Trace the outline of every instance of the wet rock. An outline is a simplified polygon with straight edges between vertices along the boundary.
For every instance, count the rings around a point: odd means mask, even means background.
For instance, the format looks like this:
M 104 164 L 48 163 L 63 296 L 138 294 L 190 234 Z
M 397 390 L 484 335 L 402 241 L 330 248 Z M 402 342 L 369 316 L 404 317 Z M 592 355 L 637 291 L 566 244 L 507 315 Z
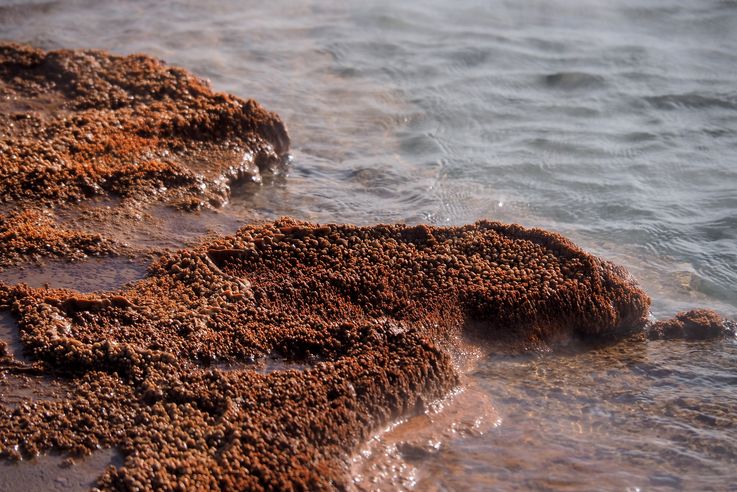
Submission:
M 462 227 L 321 225 L 284 219 L 270 224 L 244 227 L 233 236 L 213 238 L 197 247 L 168 253 L 150 267 L 148 276 L 113 293 L 84 294 L 67 290 L 3 286 L 4 305 L 11 306 L 27 345 L 43 374 L 74 382 L 75 391 L 62 400 L 0 409 L 0 456 L 34 454 L 56 448 L 83 455 L 98 447 L 119 447 L 127 457 L 124 466 L 104 472 L 99 482 L 106 489 L 141 487 L 172 489 L 185 483 L 194 488 L 260 489 L 287 488 L 342 488 L 349 482 L 350 455 L 382 425 L 448 393 L 459 380 L 447 348 L 467 326 L 487 340 L 517 341 L 528 346 L 542 346 L 563 336 L 621 336 L 644 325 L 650 301 L 623 270 L 585 253 L 563 237 L 542 231 L 484 221 Z M 286 370 L 238 370 L 278 353 Z
M 25 45 L 0 43 L 0 127 L 0 201 L 23 200 L 54 203 L 83 200 L 96 195 L 134 196 L 149 200 L 162 200 L 189 208 L 225 201 L 230 181 L 243 179 L 245 175 L 255 176 L 282 161 L 288 152 L 289 140 L 284 124 L 276 115 L 265 110 L 255 101 L 213 92 L 204 81 L 179 68 L 171 67 L 144 55 L 116 56 L 102 51 L 82 50 L 45 51 Z
M 706 340 L 735 335 L 735 324 L 724 319 L 714 311 L 703 309 L 698 309 L 685 312 L 681 312 L 671 319 L 655 322 L 647 328 L 647 337 L 652 340 L 665 339 Z
M 0 214 L 0 268 L 19 263 L 40 260 L 44 258 L 62 258 L 66 260 L 76 260 L 91 256 L 102 256 L 125 251 L 122 246 L 97 234 L 61 227 L 55 222 L 51 213 L 36 209 L 30 209 L 10 213 L 6 215 Z

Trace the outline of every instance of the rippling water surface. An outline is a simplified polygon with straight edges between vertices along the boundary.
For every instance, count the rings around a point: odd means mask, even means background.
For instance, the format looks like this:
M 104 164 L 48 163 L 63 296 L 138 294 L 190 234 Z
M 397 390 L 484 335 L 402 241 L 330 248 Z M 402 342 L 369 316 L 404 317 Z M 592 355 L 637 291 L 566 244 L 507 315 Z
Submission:
M 321 222 L 458 224 L 488 218 L 561 231 L 589 250 L 627 266 L 653 297 L 656 317 L 692 306 L 712 307 L 727 315 L 737 316 L 737 3 L 733 1 L 456 1 L 362 2 L 122 1 L 0 2 L 0 37 L 48 47 L 95 47 L 122 53 L 148 52 L 210 79 L 215 88 L 259 100 L 287 120 L 294 143 L 290 174 L 241 188 L 219 215 L 223 224 L 288 215 Z M 449 440 L 438 453 L 407 463 L 424 489 L 431 483 L 442 489 L 525 488 L 730 488 L 737 482 L 737 379 L 737 352 L 732 341 L 699 345 L 627 342 L 605 350 L 587 350 L 576 355 L 482 360 L 470 380 L 489 394 L 502 423 L 491 432 Z

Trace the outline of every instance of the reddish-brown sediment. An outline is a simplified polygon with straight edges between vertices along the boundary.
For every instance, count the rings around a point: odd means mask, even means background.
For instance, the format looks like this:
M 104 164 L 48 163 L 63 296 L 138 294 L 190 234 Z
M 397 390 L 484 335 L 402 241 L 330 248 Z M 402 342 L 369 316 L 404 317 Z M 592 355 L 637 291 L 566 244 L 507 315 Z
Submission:
M 9 265 L 39 260 L 43 258 L 62 258 L 66 260 L 77 260 L 90 256 L 100 256 L 123 252 L 124 248 L 114 242 L 99 235 L 78 230 L 63 228 L 55 221 L 50 213 L 35 209 L 11 212 L 4 216 L 0 213 L 0 269 Z
M 183 207 L 198 207 L 209 202 L 218 203 L 227 199 L 230 181 L 258 176 L 258 172 L 282 162 L 288 151 L 289 140 L 282 120 L 253 101 L 213 92 L 204 81 L 179 68 L 171 67 L 144 55 L 116 56 L 100 51 L 71 50 L 47 51 L 11 43 L 0 43 L 0 201 L 21 199 L 54 203 L 76 201 L 103 194 L 150 199 L 154 196 Z
M 348 455 L 380 425 L 402 414 L 422 409 L 425 402 L 442 396 L 459 382 L 448 352 L 454 338 L 468 329 L 476 336 L 534 348 L 567 336 L 615 336 L 643 326 L 650 301 L 622 271 L 583 252 L 559 235 L 489 222 L 455 228 L 319 225 L 283 220 L 269 225 L 244 227 L 236 235 L 212 240 L 200 247 L 167 254 L 151 267 L 150 276 L 121 291 L 83 295 L 73 291 L 1 287 L 0 298 L 17 318 L 26 352 L 36 360 L 39 374 L 52 373 L 77 387 L 68 399 L 0 409 L 0 440 L 4 456 L 33 454 L 53 448 L 85 454 L 99 446 L 120 448 L 127 457 L 123 467 L 105 472 L 99 484 L 113 490 L 133 487 L 276 488 L 335 488 L 348 484 Z M 274 353 L 307 365 L 299 369 L 262 373 L 244 364 Z
M 649 326 L 646 332 L 648 338 L 652 340 L 665 339 L 706 340 L 735 335 L 735 324 L 723 318 L 712 310 L 698 309 L 679 313 L 675 317 L 665 320 L 658 321 Z

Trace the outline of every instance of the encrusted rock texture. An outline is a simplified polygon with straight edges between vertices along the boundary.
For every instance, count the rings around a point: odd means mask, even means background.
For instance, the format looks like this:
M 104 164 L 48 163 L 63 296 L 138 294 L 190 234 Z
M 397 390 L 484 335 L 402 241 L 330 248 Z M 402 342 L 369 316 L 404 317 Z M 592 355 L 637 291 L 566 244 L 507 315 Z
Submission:
M 666 339 L 704 340 L 734 336 L 736 327 L 734 322 L 724 319 L 714 311 L 703 309 L 697 309 L 679 313 L 671 319 L 657 321 L 648 327 L 646 333 L 648 338 L 652 340 Z
M 102 256 L 120 253 L 124 249 L 113 241 L 100 235 L 77 230 L 59 227 L 49 212 L 31 208 L 23 211 L 18 210 L 4 215 L 0 214 L 0 270 L 8 265 L 22 264 L 50 258 L 59 258 L 67 260 L 78 260 L 91 256 Z
M 259 179 L 261 172 L 280 163 L 287 156 L 289 141 L 285 126 L 278 116 L 265 110 L 253 100 L 245 101 L 230 95 L 213 92 L 206 82 L 179 68 L 171 67 L 145 55 L 116 56 L 100 51 L 71 50 L 45 51 L 24 45 L 0 42 L 0 201 L 27 200 L 52 203 L 79 201 L 97 195 L 133 196 L 149 199 L 153 196 L 187 209 L 227 201 L 230 183 L 239 179 Z
M 271 224 L 243 227 L 237 234 L 163 256 L 150 269 L 149 276 L 122 291 L 82 295 L 73 291 L 4 286 L 0 298 L 16 317 L 25 349 L 39 373 L 73 381 L 74 392 L 61 401 L 39 401 L 13 409 L 0 407 L 0 452 L 5 456 L 30 456 L 53 448 L 84 454 L 100 447 L 118 447 L 127 456 L 123 468 L 106 470 L 99 483 L 105 489 L 198 487 L 220 489 L 344 488 L 349 480 L 347 457 L 373 432 L 396 417 L 422 409 L 427 401 L 441 397 L 459 383 L 448 349 L 466 329 L 475 335 L 534 347 L 572 335 L 605 336 L 625 333 L 644 326 L 650 301 L 621 270 L 590 256 L 559 235 L 489 222 L 454 228 L 383 226 L 314 225 L 285 219 Z M 262 362 L 276 356 L 299 364 L 265 372 Z

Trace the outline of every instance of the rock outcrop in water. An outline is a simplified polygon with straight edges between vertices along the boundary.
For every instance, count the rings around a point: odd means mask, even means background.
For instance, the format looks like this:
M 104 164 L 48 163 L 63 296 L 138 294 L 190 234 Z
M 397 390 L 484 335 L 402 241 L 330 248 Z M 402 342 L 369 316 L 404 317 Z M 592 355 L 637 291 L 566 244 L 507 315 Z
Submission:
M 100 483 L 104 488 L 165 487 L 247 489 L 344 487 L 347 479 L 347 456 L 379 426 L 446 393 L 459 382 L 447 350 L 465 330 L 489 339 L 531 348 L 571 335 L 604 336 L 621 334 L 644 325 L 650 301 L 622 271 L 583 252 L 559 235 L 489 222 L 455 228 L 319 225 L 283 220 L 272 224 L 244 227 L 236 235 L 213 240 L 200 247 L 167 254 L 150 268 L 150 276 L 122 291 L 84 295 L 72 291 L 2 287 L 0 299 L 16 315 L 26 349 L 37 362 L 36 372 L 74 381 L 75 390 L 68 399 L 0 409 L 0 440 L 4 456 L 30 455 L 57 447 L 81 454 L 100 447 L 119 447 L 127 457 L 123 468 L 107 470 Z M 274 355 L 300 363 L 294 370 L 260 371 L 258 361 Z
M 713 311 L 701 309 L 678 313 L 675 317 L 665 320 L 658 321 L 649 326 L 646 333 L 649 340 L 666 339 L 703 340 L 735 336 L 735 324 L 723 318 Z
M 145 55 L 116 56 L 100 51 L 64 50 L 47 52 L 24 45 L 0 42 L 0 201 L 25 199 L 34 203 L 76 201 L 102 194 L 146 198 L 159 197 L 183 207 L 198 207 L 209 202 L 220 203 L 227 199 L 230 181 L 246 178 L 258 179 L 260 172 L 281 162 L 287 154 L 289 142 L 285 127 L 278 116 L 265 110 L 253 100 L 244 101 L 229 95 L 212 92 L 206 83 L 181 69 L 167 66 Z
M 117 447 L 126 458 L 123 467 L 106 469 L 98 484 L 104 489 L 343 489 L 348 483 L 348 456 L 382 425 L 448 393 L 460 381 L 450 355 L 463 334 L 520 350 L 543 348 L 571 336 L 614 338 L 645 327 L 650 300 L 621 269 L 587 254 L 559 235 L 487 221 L 463 227 L 317 225 L 285 219 L 270 224 L 243 227 L 234 236 L 210 238 L 197 247 L 159 252 L 146 277 L 119 291 L 84 294 L 71 290 L 0 285 L 0 311 L 13 313 L 26 359 L 0 340 L 0 378 L 22 376 L 39 387 L 53 383 L 55 390 L 36 393 L 54 396 L 15 404 L 0 400 L 0 457 L 16 459 L 54 450 L 83 455 L 101 447 Z M 139 219 L 135 207 L 156 200 L 189 209 L 226 200 L 232 180 L 254 177 L 285 159 L 289 142 L 283 122 L 254 102 L 212 92 L 201 79 L 143 56 L 119 57 L 96 51 L 45 51 L 14 44 L 0 44 L 0 193 L 6 209 L 0 217 L 0 267 L 47 256 L 71 260 L 90 255 L 114 255 L 126 249 L 120 242 L 84 229 L 63 227 L 38 206 L 82 202 L 99 195 L 128 203 L 121 212 L 95 206 L 72 217 L 120 220 L 123 229 Z M 651 327 L 649 335 L 691 331 L 690 323 L 698 318 L 713 324 L 709 314 L 702 313 Z

